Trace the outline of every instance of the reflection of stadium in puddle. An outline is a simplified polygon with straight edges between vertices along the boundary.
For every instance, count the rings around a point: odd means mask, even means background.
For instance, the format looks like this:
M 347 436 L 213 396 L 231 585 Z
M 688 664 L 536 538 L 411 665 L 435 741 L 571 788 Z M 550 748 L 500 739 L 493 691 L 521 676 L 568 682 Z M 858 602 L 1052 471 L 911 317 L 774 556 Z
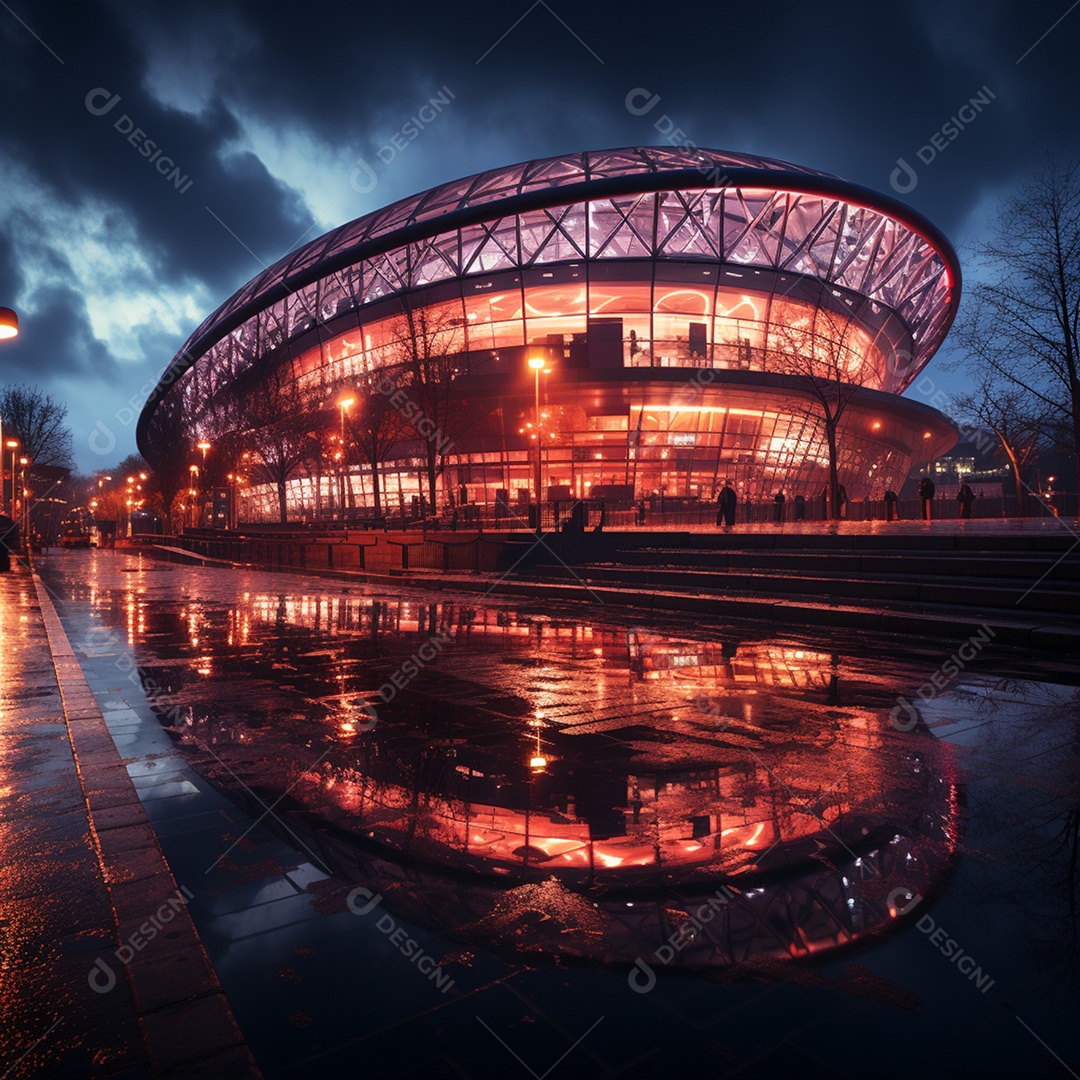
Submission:
M 835 656 L 786 644 L 680 641 L 658 633 L 447 605 L 359 602 L 336 597 L 252 598 L 217 621 L 200 622 L 188 675 L 173 669 L 174 695 L 158 699 L 163 710 L 180 701 L 190 707 L 180 741 L 192 748 L 205 744 L 257 791 L 288 794 L 335 867 L 379 894 L 393 914 L 474 944 L 521 953 L 618 962 L 656 955 L 675 965 L 726 966 L 760 957 L 803 956 L 853 942 L 891 923 L 901 889 L 926 895 L 941 881 L 956 843 L 956 795 L 948 749 L 923 730 L 900 735 L 887 725 L 896 672 L 853 671 Z M 405 666 L 435 633 L 447 642 L 429 665 Z M 355 722 L 361 702 L 375 705 L 379 722 L 368 732 Z M 236 786 L 227 772 L 206 761 L 200 765 L 226 787 Z

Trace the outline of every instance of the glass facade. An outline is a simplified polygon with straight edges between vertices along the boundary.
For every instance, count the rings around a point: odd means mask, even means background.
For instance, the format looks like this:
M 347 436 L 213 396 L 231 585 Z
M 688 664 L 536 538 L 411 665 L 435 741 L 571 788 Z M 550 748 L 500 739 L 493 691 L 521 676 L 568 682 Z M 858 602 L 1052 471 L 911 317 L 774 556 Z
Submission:
M 247 392 L 260 371 L 284 370 L 314 416 L 334 396 L 401 364 L 404 311 L 421 312 L 444 332 L 443 349 L 458 358 L 458 394 L 466 397 L 478 421 L 439 456 L 442 492 L 482 503 L 514 499 L 533 485 L 536 442 L 542 443 L 541 485 L 581 498 L 599 487 L 621 495 L 707 499 L 729 477 L 747 498 L 766 497 L 777 485 L 809 495 L 824 482 L 827 464 L 824 424 L 805 380 L 837 378 L 857 389 L 840 431 L 840 476 L 853 498 L 900 486 L 912 460 L 948 449 L 952 429 L 937 413 L 901 418 L 871 392 L 899 394 L 941 343 L 957 307 L 960 277 L 952 251 L 928 224 L 834 178 L 765 159 L 711 152 L 640 149 L 531 162 L 442 186 L 337 229 L 287 257 L 236 294 L 196 331 L 167 371 L 140 420 L 140 444 L 151 462 L 168 447 L 156 414 L 162 398 L 179 396 L 186 428 L 195 438 L 220 439 L 221 399 Z M 341 446 L 335 460 L 298 464 L 287 477 L 289 515 L 303 518 L 371 504 L 372 466 L 361 459 L 341 463 Z M 401 439 L 378 465 L 384 493 L 403 504 L 421 495 L 425 452 L 422 438 Z M 244 506 L 251 519 L 276 516 L 276 488 L 252 471 Z M 546 362 L 539 416 L 526 360 L 538 355 Z M 789 360 L 793 345 L 809 363 L 794 373 Z M 243 441 L 243 409 L 234 432 Z

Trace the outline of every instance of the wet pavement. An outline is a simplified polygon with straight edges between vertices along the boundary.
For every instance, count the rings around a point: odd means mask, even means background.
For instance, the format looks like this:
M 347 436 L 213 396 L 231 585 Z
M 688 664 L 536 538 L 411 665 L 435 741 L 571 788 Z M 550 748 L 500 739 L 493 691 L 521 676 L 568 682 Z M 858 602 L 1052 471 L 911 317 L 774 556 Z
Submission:
M 39 567 L 173 873 L 249 1045 L 267 1076 L 347 1075 L 380 1066 L 405 1076 L 439 1070 L 462 1076 L 654 1076 L 707 1067 L 713 1075 L 824 1076 L 1068 1075 L 1078 1060 L 1075 908 L 1080 706 L 1069 675 L 1003 650 L 910 644 L 816 631 L 794 635 L 609 611 L 340 584 L 285 574 L 176 566 L 131 553 L 79 552 L 47 556 Z
M 22 565 L 0 576 L 0 1011 L 0 1066 L 3 1077 L 42 1075 L 71 1077 L 254 1076 L 255 1070 L 129 778 L 45 592 Z

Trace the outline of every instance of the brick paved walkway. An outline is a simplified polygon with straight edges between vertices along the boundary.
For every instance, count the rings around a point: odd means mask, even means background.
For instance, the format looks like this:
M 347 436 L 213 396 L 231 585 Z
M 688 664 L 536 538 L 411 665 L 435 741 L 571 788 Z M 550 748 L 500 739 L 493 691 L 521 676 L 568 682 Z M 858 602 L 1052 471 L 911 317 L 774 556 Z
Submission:
M 0 1079 L 11 1080 L 46 1073 L 51 1076 L 258 1076 L 129 776 L 46 593 L 23 565 L 0 577 L 0 1015 Z

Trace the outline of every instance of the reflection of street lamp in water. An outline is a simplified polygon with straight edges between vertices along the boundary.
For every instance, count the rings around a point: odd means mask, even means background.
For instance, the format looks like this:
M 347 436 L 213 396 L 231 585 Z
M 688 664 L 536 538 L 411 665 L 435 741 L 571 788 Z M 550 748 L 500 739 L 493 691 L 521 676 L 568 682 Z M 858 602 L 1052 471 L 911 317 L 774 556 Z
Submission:
M 546 360 L 541 357 L 529 357 L 528 363 L 529 368 L 533 370 L 535 379 L 534 394 L 534 437 L 536 441 L 535 486 L 536 528 L 540 529 L 540 519 L 542 472 L 541 456 L 542 452 L 542 444 L 541 421 L 539 397 L 539 378 L 541 371 L 546 369 Z
M 345 518 L 345 471 L 347 467 L 347 456 L 345 452 L 345 411 L 354 404 L 355 400 L 352 396 L 344 396 L 337 403 L 340 410 L 340 455 L 339 482 L 341 517 L 343 522 Z
M 192 463 L 189 467 L 189 472 L 191 475 L 191 487 L 189 487 L 189 494 L 192 499 L 192 504 L 191 527 L 195 529 L 196 525 L 195 517 L 196 511 L 196 504 L 195 500 L 197 495 L 196 482 L 199 475 L 199 466 Z
M 29 457 L 23 456 L 20 460 L 20 514 L 22 521 L 20 526 L 25 545 L 29 530 L 29 508 L 27 503 L 28 491 L 25 485 L 26 481 L 26 469 L 30 462 Z M 14 460 L 13 462 L 13 485 L 14 483 Z

